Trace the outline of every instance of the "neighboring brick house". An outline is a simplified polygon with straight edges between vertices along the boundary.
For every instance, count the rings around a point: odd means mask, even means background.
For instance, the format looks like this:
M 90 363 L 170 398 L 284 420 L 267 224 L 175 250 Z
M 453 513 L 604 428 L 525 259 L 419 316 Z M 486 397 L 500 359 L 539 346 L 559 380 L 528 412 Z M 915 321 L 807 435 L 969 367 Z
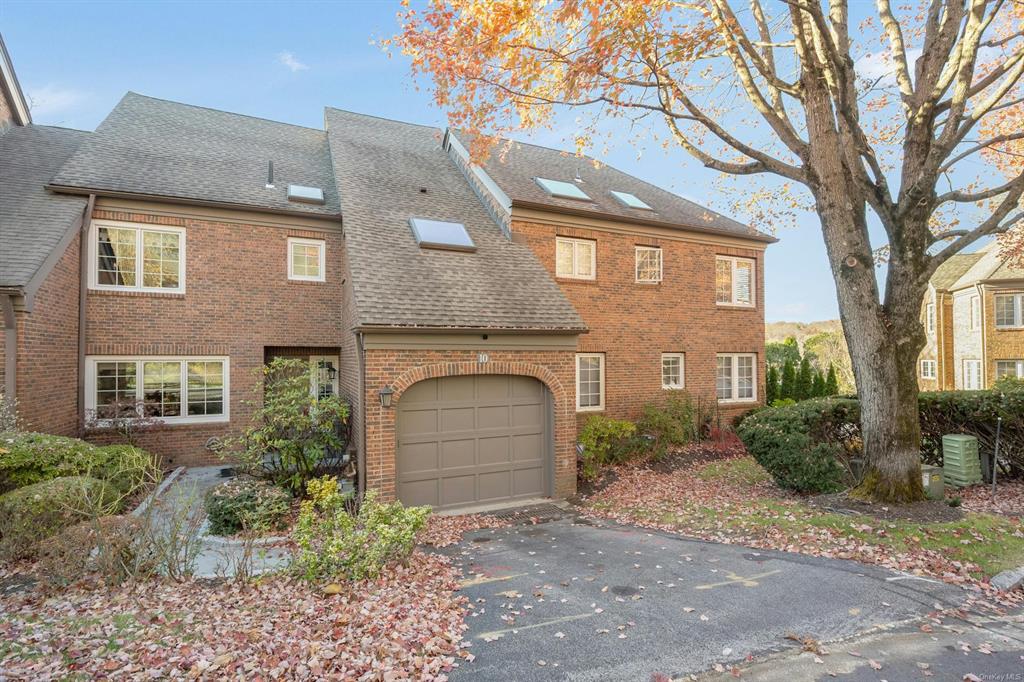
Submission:
M 997 245 L 993 243 L 973 253 L 956 255 L 940 267 L 932 278 L 922 310 L 922 321 L 927 333 L 927 344 L 920 357 L 918 369 L 919 385 L 922 390 L 977 390 L 991 387 L 997 379 L 1006 376 L 1024 378 L 1024 269 L 1000 257 Z
M 9 310 L 4 383 L 18 398 L 31 428 L 109 440 L 101 419 L 117 402 L 139 400 L 163 425 L 142 435 L 142 444 L 174 465 L 217 462 L 209 443 L 244 429 L 259 394 L 256 371 L 273 356 L 308 358 L 315 371 L 315 391 L 336 392 L 352 404 L 352 445 L 360 484 L 407 502 L 447 507 L 572 494 L 575 490 L 577 430 L 593 413 L 632 419 L 668 391 L 684 390 L 724 420 L 763 401 L 763 252 L 772 238 L 594 161 L 530 145 L 515 145 L 504 158 L 471 165 L 456 133 L 327 108 L 323 131 L 128 94 L 94 133 L 36 133 L 65 139 L 53 154 L 16 126 L 0 136 L 0 169 L 38 208 L 0 198 L 4 253 L 0 300 Z M 20 258 L 17 279 L 6 273 Z

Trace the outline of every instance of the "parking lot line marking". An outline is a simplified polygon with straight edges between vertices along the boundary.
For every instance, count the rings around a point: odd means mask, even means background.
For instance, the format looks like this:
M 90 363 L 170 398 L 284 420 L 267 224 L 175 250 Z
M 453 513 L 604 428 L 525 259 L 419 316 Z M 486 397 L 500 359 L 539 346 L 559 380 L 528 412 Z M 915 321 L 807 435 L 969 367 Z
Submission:
M 758 580 L 781 572 L 781 568 L 760 574 L 748 577 L 740 576 L 733 572 L 727 570 L 726 575 L 729 579 L 718 583 L 706 584 L 695 587 L 698 590 L 705 590 L 735 584 L 739 584 L 745 587 L 755 587 L 759 585 Z
M 596 616 L 598 614 L 592 612 L 562 617 L 538 623 L 477 634 L 475 638 L 480 639 L 497 639 L 509 633 L 549 626 Z
M 521 573 L 504 576 L 498 576 L 494 577 L 482 576 L 476 577 L 462 582 L 458 585 L 461 588 L 496 582 L 506 581 L 516 577 L 526 575 L 526 573 Z

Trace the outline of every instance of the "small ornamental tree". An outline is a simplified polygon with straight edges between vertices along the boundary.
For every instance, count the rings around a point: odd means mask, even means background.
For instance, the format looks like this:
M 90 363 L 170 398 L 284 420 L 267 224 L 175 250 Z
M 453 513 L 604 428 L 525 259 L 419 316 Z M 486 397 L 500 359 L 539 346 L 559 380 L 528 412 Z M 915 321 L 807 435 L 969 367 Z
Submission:
M 813 377 L 810 362 L 808 358 L 804 356 L 800 363 L 796 378 L 795 399 L 800 400 L 804 400 L 813 397 L 812 393 L 813 389 Z
M 766 403 L 769 405 L 779 398 L 779 374 L 778 370 L 773 364 L 768 367 L 766 378 Z
M 825 381 L 825 396 L 831 396 L 838 395 L 839 389 L 836 372 L 834 366 L 830 364 Z
M 813 377 L 811 397 L 821 397 L 825 396 L 825 380 L 823 375 L 820 370 L 816 369 L 813 372 Z
M 781 375 L 781 382 L 779 396 L 782 399 L 797 399 L 797 380 L 796 371 L 793 363 L 790 359 L 786 359 L 784 363 Z
M 657 136 L 710 169 L 742 180 L 746 191 L 732 192 L 753 225 L 771 226 L 809 208 L 819 220 L 859 394 L 866 474 L 854 494 L 881 501 L 923 500 L 916 364 L 926 339 L 918 314 L 932 274 L 953 255 L 991 235 L 1008 232 L 1024 219 L 1024 154 L 1017 153 L 1024 135 L 1024 3 L 1019 0 L 921 0 L 904 4 L 839 0 L 693 0 L 525 2 L 521 0 L 427 0 L 426 8 L 407 8 L 399 15 L 400 32 L 390 41 L 411 58 L 413 72 L 429 76 L 437 103 L 448 111 L 449 122 L 472 136 L 471 152 L 478 160 L 508 131 L 553 126 L 564 108 L 574 108 L 578 122 L 573 135 L 578 150 L 587 149 L 611 118 L 624 117 L 638 136 Z M 884 286 L 878 282 L 876 259 L 888 262 Z M 1006 173 L 975 173 L 986 164 Z
M 339 452 L 345 448 L 349 411 L 347 405 L 334 396 L 318 397 L 311 393 L 311 368 L 309 362 L 300 359 L 276 358 L 262 368 L 256 391 L 263 390 L 263 402 L 255 406 L 251 426 L 244 435 L 228 444 L 227 452 L 239 459 L 250 473 L 287 488 L 295 495 L 304 493 L 307 482 L 319 475 L 325 459 L 332 453 Z

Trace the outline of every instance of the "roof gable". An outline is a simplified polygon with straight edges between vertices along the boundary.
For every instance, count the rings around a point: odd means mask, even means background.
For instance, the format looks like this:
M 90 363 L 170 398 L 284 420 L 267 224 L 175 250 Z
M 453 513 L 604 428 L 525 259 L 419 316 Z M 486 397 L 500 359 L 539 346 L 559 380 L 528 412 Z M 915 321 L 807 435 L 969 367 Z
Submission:
M 543 209 L 653 225 L 733 236 L 764 242 L 773 242 L 777 239 L 594 159 L 560 150 L 509 140 L 507 146 L 495 151 L 483 164 L 482 168 L 511 200 L 513 206 Z M 538 178 L 573 184 L 588 196 L 587 200 L 552 195 L 543 188 Z M 650 208 L 633 207 L 615 196 L 615 192 L 631 194 Z M 469 148 L 471 139 L 464 131 L 452 131 L 464 148 Z
M 89 136 L 89 132 L 46 126 L 28 125 L 12 127 L 0 136 L 0 252 L 0 286 L 21 287 L 29 284 L 49 255 L 82 217 L 87 200 L 83 197 L 59 195 L 46 191 L 45 185 L 59 168 Z
M 236 206 L 260 210 L 335 217 L 340 214 L 325 131 L 318 130 L 128 93 L 86 142 L 53 179 L 52 185 L 61 189 L 148 196 Z M 286 194 L 289 183 L 324 189 L 325 201 L 322 205 L 289 201 Z M 268 187 L 268 162 L 273 162 L 274 187 Z
M 585 330 L 585 324 L 532 252 L 506 238 L 441 145 L 441 130 L 399 122 L 328 108 L 325 117 L 345 226 L 347 252 L 358 327 L 574 331 Z M 462 223 L 476 248 L 475 253 L 419 247 L 409 222 L 413 218 Z

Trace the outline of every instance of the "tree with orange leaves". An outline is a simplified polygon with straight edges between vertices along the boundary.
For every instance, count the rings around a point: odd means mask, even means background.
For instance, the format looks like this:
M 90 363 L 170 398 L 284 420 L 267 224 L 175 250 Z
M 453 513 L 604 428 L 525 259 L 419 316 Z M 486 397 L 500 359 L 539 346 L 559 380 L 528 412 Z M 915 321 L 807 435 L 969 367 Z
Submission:
M 852 5 L 846 0 L 643 0 L 430 0 L 423 11 L 406 7 L 400 15 L 401 31 L 387 43 L 410 55 L 414 73 L 428 76 L 437 102 L 448 111 L 451 124 L 477 134 L 476 158 L 507 131 L 549 125 L 563 106 L 591 112 L 576 137 L 580 148 L 590 144 L 601 116 L 630 117 L 655 130 L 705 166 L 750 183 L 746 196 L 765 197 L 752 184 L 766 181 L 774 196 L 789 197 L 785 210 L 809 202 L 819 217 L 862 405 L 862 428 L 868 472 L 855 494 L 888 502 L 922 499 L 916 364 L 926 336 L 918 315 L 929 278 L 943 261 L 982 238 L 1005 232 L 1023 219 L 1024 172 L 1012 163 L 1005 177 L 990 172 L 979 178 L 965 178 L 965 163 L 987 160 L 1024 140 L 1020 114 L 1024 93 L 1024 35 L 1020 0 L 922 0 L 921 6 L 895 6 L 888 0 Z M 889 263 L 883 291 L 876 276 L 875 259 L 881 253 Z M 872 59 L 884 68 L 865 74 L 857 59 Z M 885 243 L 871 243 L 870 225 L 884 229 Z

